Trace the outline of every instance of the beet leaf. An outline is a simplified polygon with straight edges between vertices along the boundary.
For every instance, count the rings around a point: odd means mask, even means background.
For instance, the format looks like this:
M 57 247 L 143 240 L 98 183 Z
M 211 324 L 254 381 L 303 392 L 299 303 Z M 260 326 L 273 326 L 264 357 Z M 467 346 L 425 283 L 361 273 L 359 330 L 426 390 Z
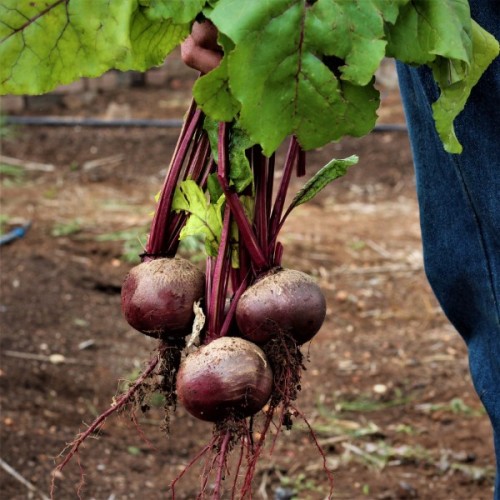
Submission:
M 255 144 L 250 139 L 247 133 L 236 124 L 232 124 L 229 129 L 228 138 L 229 180 L 239 194 L 252 184 L 253 176 L 249 160 L 247 156 L 247 151 Z M 216 162 L 218 162 L 218 144 L 219 122 L 205 117 L 204 127 L 207 132 L 210 142 L 212 155 Z
M 224 197 L 222 196 L 214 203 L 210 203 L 207 198 L 201 187 L 197 185 L 195 181 L 191 180 L 185 180 L 178 185 L 175 192 L 172 204 L 172 210 L 188 212 L 190 215 L 180 233 L 179 237 L 181 241 L 189 236 L 202 236 L 205 240 L 205 245 L 206 251 L 209 256 L 217 256 L 223 226 L 222 217 L 222 211 L 224 203 Z
M 53 0 L 41 2 L 33 2 L 25 0 L 2 0 L 0 9 L 0 93 L 40 94 L 51 90 L 58 85 L 72 82 L 81 77 L 97 77 L 111 68 L 142 71 L 162 63 L 166 55 L 189 34 L 189 23 L 179 24 L 175 18 L 152 20 L 147 17 L 147 9 L 141 6 L 139 0 L 109 0 L 105 1 L 63 0 Z
M 229 85 L 228 62 L 228 58 L 223 58 L 219 66 L 213 70 L 197 79 L 193 87 L 193 95 L 199 107 L 216 122 L 222 121 L 231 122 L 237 115 L 240 108 L 240 104 L 232 94 Z M 219 34 L 219 44 L 223 47 L 224 53 L 229 53 L 234 47 L 232 41 L 226 36 Z
M 265 155 L 270 156 L 288 135 L 295 135 L 303 150 L 313 149 L 346 136 L 363 136 L 374 128 L 379 101 L 374 75 L 384 57 L 393 57 L 409 64 L 430 66 L 441 90 L 442 100 L 433 107 L 437 128 L 446 150 L 457 154 L 461 149 L 453 130 L 453 121 L 464 106 L 472 87 L 499 52 L 499 43 L 471 20 L 468 0 L 366 0 L 353 2 L 334 0 L 281 0 L 249 2 L 245 0 L 189 0 L 182 2 L 159 0 L 50 0 L 39 2 L 23 0 L 4 0 L 0 5 L 0 94 L 39 94 L 82 77 L 96 77 L 111 69 L 143 71 L 163 63 L 166 56 L 187 37 L 195 20 L 206 16 L 218 27 L 220 44 L 225 55 L 220 66 L 200 79 L 194 87 L 194 96 L 203 112 L 215 121 L 236 122 L 254 144 L 260 145 Z
M 494 38 L 473 21 L 472 28 L 473 51 L 472 56 L 476 63 L 470 69 L 463 78 L 458 80 L 454 79 L 450 82 L 450 74 L 457 73 L 452 71 L 455 66 L 452 61 L 442 58 L 437 58 L 431 65 L 434 77 L 441 89 L 441 95 L 432 107 L 435 119 L 436 129 L 448 152 L 453 153 L 459 153 L 463 150 L 454 132 L 453 122 L 458 113 L 456 109 L 463 109 L 473 87 L 477 82 L 482 74 L 479 68 L 488 66 L 497 56 L 496 42 Z
M 310 200 L 320 192 L 325 187 L 331 182 L 344 175 L 345 175 L 349 167 L 350 167 L 358 162 L 358 157 L 354 155 L 344 159 L 333 159 L 324 166 L 308 181 L 303 186 L 293 199 L 287 211 L 288 213 L 294 208 Z

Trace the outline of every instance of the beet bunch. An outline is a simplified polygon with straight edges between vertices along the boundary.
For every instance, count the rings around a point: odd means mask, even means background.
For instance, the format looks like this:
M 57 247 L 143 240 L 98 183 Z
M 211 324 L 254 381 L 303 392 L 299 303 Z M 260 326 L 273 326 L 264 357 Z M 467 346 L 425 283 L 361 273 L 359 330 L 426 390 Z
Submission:
M 187 467 L 203 457 L 213 466 L 204 466 L 200 498 L 206 495 L 210 476 L 214 485 L 212 498 L 221 498 L 229 453 L 238 446 L 241 451 L 230 494 L 242 499 L 251 494 L 254 475 L 270 426 L 290 428 L 294 417 L 303 416 L 295 407 L 304 365 L 300 347 L 311 340 L 321 328 L 326 314 L 325 298 L 316 282 L 304 272 L 282 267 L 283 248 L 278 236 L 290 211 L 310 198 L 341 172 L 345 165 L 328 165 L 307 182 L 285 211 L 285 202 L 292 175 L 305 175 L 305 155 L 295 138 L 290 139 L 279 184 L 274 193 L 275 155 L 268 157 L 229 123 L 210 123 L 193 104 L 188 112 L 165 180 L 159 196 L 148 239 L 140 264 L 130 270 L 123 283 L 121 300 L 124 317 L 134 329 L 158 341 L 157 352 L 137 381 L 73 443 L 57 470 L 61 470 L 88 436 L 98 430 L 108 416 L 128 405 L 143 401 L 146 390 L 157 390 L 165 394 L 165 411 L 175 410 L 178 401 L 195 418 L 214 423 L 214 433 L 210 441 Z M 180 241 L 192 235 L 204 239 L 206 252 L 205 269 L 177 256 Z M 253 439 L 257 414 L 262 414 L 258 440 Z M 184 472 L 172 481 L 172 495 L 175 496 L 175 487 Z

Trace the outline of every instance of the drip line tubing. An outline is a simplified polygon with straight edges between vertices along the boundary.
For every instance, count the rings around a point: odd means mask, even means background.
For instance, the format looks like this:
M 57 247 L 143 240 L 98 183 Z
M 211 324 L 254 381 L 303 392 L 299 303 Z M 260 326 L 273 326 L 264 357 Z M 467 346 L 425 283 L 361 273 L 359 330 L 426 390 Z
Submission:
M 112 128 L 119 127 L 160 128 L 181 128 L 183 123 L 183 119 L 114 119 L 92 118 L 45 116 L 5 116 L 4 120 L 7 125 L 38 126 L 62 126 L 75 127 L 73 126 Z M 377 124 L 371 132 L 407 132 L 407 128 L 405 124 L 391 123 L 386 124 Z

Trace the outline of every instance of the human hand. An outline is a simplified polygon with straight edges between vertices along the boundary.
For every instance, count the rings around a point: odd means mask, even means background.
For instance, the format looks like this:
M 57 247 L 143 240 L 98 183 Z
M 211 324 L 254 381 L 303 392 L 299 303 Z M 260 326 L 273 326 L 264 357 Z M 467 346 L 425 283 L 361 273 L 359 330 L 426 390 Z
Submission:
M 181 45 L 181 56 L 184 63 L 193 68 L 198 70 L 202 73 L 207 73 L 219 65 L 223 55 L 221 48 L 217 43 L 217 29 L 210 21 L 194 22 L 192 29 L 191 34 Z

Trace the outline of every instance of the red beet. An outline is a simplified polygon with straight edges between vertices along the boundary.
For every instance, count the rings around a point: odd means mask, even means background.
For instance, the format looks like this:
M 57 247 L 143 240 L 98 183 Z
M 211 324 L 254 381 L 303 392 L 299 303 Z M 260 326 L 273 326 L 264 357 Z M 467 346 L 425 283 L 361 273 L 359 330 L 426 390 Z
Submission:
M 185 259 L 176 258 L 162 258 L 143 262 L 131 269 L 123 284 L 121 294 L 122 310 L 128 322 L 132 327 L 145 334 L 156 338 L 185 336 L 191 332 L 192 324 L 194 319 L 193 304 L 204 296 L 205 290 L 205 276 L 198 268 Z
M 280 269 L 266 275 L 257 281 L 243 293 L 237 305 L 236 312 L 236 319 L 238 327 L 243 337 L 258 344 L 263 344 L 279 335 L 286 334 L 292 337 L 300 345 L 310 340 L 319 330 L 323 323 L 326 313 L 326 302 L 322 291 L 312 278 L 303 272 L 287 269 Z
M 193 353 L 187 356 L 181 365 L 177 377 L 177 396 L 188 412 L 199 419 L 214 422 L 222 421 L 230 417 L 238 419 L 252 415 L 259 411 L 267 402 L 271 394 L 273 381 L 273 375 L 267 359 L 264 353 L 258 346 L 241 338 L 221 337 L 202 347 Z

